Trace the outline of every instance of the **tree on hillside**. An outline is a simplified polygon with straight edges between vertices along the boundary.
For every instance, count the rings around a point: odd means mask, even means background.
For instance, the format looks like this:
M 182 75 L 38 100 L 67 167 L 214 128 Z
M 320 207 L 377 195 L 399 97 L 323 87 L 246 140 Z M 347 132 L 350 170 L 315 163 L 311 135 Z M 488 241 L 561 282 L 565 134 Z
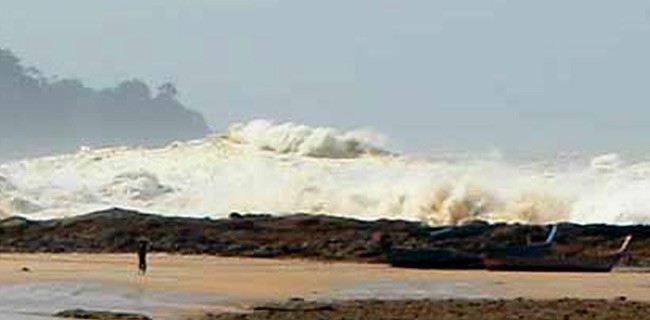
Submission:
M 0 146 L 0 158 L 15 157 L 49 153 L 68 152 L 84 145 L 127 144 L 160 144 L 174 140 L 201 137 L 209 131 L 205 121 L 201 115 L 188 109 L 177 99 L 178 91 L 172 83 L 167 82 L 159 87 L 157 95 L 153 96 L 150 87 L 141 80 L 135 79 L 121 82 L 114 87 L 96 90 L 85 86 L 80 80 L 47 78 L 37 69 L 23 66 L 19 58 L 8 50 L 0 48 L 0 133 L 3 142 Z

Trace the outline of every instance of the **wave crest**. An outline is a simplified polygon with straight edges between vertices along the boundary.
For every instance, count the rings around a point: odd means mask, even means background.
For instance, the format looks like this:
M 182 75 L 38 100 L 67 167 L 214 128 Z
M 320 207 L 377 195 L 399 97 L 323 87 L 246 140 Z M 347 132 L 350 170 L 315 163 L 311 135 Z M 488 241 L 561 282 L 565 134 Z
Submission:
M 372 144 L 376 142 L 383 142 L 386 138 L 368 129 L 342 132 L 333 128 L 325 127 L 312 127 L 288 122 L 279 124 L 266 120 L 254 120 L 247 123 L 235 123 L 229 127 L 227 137 L 233 141 L 250 144 L 260 149 L 286 154 L 295 154 L 304 156 L 324 158 L 354 158 L 370 152 L 383 152 L 380 148 Z

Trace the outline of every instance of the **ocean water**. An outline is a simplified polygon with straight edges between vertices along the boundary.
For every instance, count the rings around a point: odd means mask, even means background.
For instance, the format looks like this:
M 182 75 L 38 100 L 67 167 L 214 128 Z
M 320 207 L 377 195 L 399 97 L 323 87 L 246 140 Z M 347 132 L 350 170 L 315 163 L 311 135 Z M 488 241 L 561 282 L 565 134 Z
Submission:
M 192 141 L 176 142 L 159 148 L 127 147 L 82 148 L 76 153 L 0 163 L 0 216 L 21 215 L 36 218 L 72 216 L 110 207 L 122 207 L 170 215 L 225 217 L 231 212 L 296 213 L 325 213 L 364 219 L 395 218 L 421 221 L 432 224 L 461 223 L 466 220 L 481 219 L 493 221 L 545 222 L 568 221 L 587 223 L 597 222 L 621 224 L 650 222 L 650 202 L 645 199 L 650 190 L 650 162 L 627 160 L 615 153 L 594 156 L 564 155 L 533 161 L 508 161 L 497 154 L 433 154 L 427 157 L 395 153 L 383 148 L 383 136 L 366 129 L 346 132 L 330 128 L 317 128 L 291 123 L 278 124 L 263 120 L 231 125 L 227 132 Z
M 0 319 L 31 320 L 56 319 L 51 315 L 59 311 L 78 308 L 90 310 L 121 312 L 131 312 L 155 316 L 160 319 L 175 319 L 184 312 L 182 308 L 188 306 L 213 305 L 227 299 L 227 297 L 218 293 L 201 295 L 177 292 L 170 290 L 158 290 L 89 281 L 43 281 L 12 284 L 0 284 Z

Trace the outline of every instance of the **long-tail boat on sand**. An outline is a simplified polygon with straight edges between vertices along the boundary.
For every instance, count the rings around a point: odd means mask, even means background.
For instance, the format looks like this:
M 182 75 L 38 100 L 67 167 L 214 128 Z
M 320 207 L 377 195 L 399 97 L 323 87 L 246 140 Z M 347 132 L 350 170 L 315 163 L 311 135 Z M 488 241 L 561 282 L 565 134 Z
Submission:
M 555 238 L 557 234 L 558 227 L 557 225 L 553 225 L 547 236 L 546 240 L 542 242 L 536 242 L 525 245 L 512 245 L 500 247 L 493 247 L 482 251 L 482 256 L 518 256 L 522 257 L 527 256 L 537 256 L 537 257 L 550 254 L 555 246 Z
M 473 253 L 445 248 L 405 248 L 393 247 L 390 243 L 382 245 L 387 260 L 393 267 L 425 269 L 484 269 L 485 267 L 483 260 L 484 253 Z M 555 236 L 557 232 L 557 226 L 554 225 L 545 241 L 540 243 L 532 243 L 528 245 L 518 246 L 509 246 L 500 248 L 490 249 L 503 254 L 511 255 L 534 256 L 545 255 L 552 247 Z
M 538 256 L 534 256 L 503 254 L 488 254 L 483 257 L 483 263 L 488 270 L 526 271 L 569 272 L 609 272 L 622 259 L 629 256 L 628 249 L 632 236 L 628 235 L 619 249 L 613 252 L 607 254 L 596 256 L 572 256 L 568 257 L 555 254 L 549 254 Z
M 426 269 L 483 269 L 484 267 L 480 254 L 470 253 L 451 249 L 437 248 L 418 248 L 414 249 L 408 248 L 391 248 L 386 254 L 386 258 L 392 267 Z

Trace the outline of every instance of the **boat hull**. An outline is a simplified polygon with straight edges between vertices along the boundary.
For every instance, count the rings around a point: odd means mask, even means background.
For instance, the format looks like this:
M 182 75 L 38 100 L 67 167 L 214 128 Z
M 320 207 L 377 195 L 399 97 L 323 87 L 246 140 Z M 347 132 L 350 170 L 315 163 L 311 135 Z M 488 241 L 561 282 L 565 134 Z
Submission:
M 504 271 L 533 271 L 556 272 L 610 272 L 620 259 L 617 255 L 610 257 L 593 258 L 577 257 L 489 257 L 482 259 L 487 270 Z
M 485 269 L 480 255 L 447 249 L 400 249 L 396 248 L 390 250 L 386 255 L 388 262 L 394 267 L 405 268 L 428 269 Z

